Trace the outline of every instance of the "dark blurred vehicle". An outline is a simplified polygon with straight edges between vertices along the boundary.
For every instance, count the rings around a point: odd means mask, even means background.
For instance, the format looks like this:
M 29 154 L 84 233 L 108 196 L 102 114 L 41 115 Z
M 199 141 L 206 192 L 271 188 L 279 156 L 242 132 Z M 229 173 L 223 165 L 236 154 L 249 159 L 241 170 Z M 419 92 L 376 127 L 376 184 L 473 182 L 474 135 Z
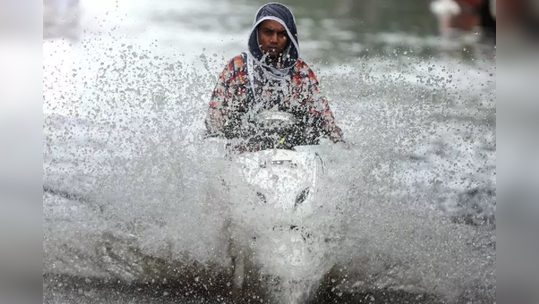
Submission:
M 496 43 L 496 0 L 433 0 L 430 5 L 430 9 L 438 18 L 440 26 L 440 32 L 444 37 L 449 38 L 454 32 L 462 33 L 477 32 L 481 33 L 482 42 Z

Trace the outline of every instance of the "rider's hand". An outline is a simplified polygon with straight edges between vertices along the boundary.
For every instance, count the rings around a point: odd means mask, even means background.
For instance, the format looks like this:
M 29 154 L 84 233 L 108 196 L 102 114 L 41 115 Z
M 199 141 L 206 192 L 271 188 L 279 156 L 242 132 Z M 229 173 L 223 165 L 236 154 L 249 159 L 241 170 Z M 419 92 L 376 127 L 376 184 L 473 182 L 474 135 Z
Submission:
M 225 119 L 222 114 L 218 111 L 214 111 L 216 112 L 211 113 L 208 120 L 206 122 L 206 126 L 209 134 L 218 134 L 223 132 L 224 131 L 225 123 Z
M 329 137 L 334 143 L 341 142 L 345 142 L 343 136 L 342 130 L 337 126 L 335 126 L 331 133 L 330 131 Z

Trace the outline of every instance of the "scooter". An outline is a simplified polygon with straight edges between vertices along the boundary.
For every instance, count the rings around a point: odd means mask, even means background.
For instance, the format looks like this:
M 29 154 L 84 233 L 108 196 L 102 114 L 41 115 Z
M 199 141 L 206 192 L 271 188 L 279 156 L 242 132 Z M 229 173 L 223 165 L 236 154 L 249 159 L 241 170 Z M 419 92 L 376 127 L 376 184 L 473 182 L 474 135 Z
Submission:
M 287 135 L 296 123 L 292 114 L 269 111 L 258 114 L 256 121 L 258 131 L 256 136 L 262 147 L 260 151 L 242 153 L 232 158 L 234 172 L 228 182 L 232 198 L 228 206 L 227 219 L 231 253 L 234 271 L 234 289 L 242 290 L 246 273 L 246 264 L 253 265 L 258 269 L 261 280 L 276 302 L 283 303 L 302 303 L 312 298 L 318 288 L 320 281 L 333 265 L 329 251 L 338 244 L 328 237 L 329 221 L 321 220 L 328 215 L 321 198 L 320 186 L 326 170 L 324 161 L 318 152 L 316 146 L 297 146 L 285 144 Z

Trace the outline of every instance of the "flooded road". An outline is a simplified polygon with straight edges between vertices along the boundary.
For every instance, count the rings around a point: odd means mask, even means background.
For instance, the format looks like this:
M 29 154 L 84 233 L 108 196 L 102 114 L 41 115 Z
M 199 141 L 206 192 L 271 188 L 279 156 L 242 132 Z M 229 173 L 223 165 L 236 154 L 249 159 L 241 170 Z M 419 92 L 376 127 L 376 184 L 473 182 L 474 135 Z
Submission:
M 230 293 L 230 262 L 222 232 L 222 217 L 212 211 L 213 202 L 206 197 L 219 185 L 214 177 L 222 173 L 220 157 L 201 139 L 205 110 L 217 76 L 228 60 L 243 51 L 254 14 L 263 1 L 230 0 L 176 1 L 81 1 L 78 34 L 64 35 L 62 27 L 51 30 L 43 42 L 43 249 L 44 303 L 259 303 L 267 298 L 254 277 L 248 281 L 253 288 L 241 297 Z M 362 303 L 492 303 L 495 298 L 496 208 L 496 68 L 488 54 L 482 55 L 483 46 L 476 44 L 474 35 L 464 38 L 449 52 L 439 51 L 446 46 L 437 37 L 437 22 L 429 12 L 427 1 L 348 1 L 295 1 L 286 2 L 296 14 L 302 56 L 313 68 L 350 145 L 350 150 L 330 149 L 326 155 L 329 166 L 326 197 L 345 211 L 333 220 L 345 223 L 343 246 L 333 253 L 338 263 L 323 281 L 315 302 Z

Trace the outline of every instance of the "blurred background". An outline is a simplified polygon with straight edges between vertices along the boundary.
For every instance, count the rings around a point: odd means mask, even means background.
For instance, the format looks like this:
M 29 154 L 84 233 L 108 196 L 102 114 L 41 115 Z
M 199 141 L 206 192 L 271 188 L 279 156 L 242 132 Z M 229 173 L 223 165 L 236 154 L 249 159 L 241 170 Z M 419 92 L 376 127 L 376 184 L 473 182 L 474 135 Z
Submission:
M 283 1 L 294 10 L 301 30 L 300 39 L 306 52 L 321 61 L 337 61 L 365 55 L 380 55 L 406 51 L 415 56 L 431 56 L 442 50 L 455 52 L 457 56 L 471 57 L 475 50 L 485 44 L 491 49 L 496 37 L 496 0 L 412 0 L 394 1 L 390 0 L 370 1 L 339 0 L 333 1 L 297 1 Z M 246 34 L 252 23 L 252 11 L 262 5 L 264 1 L 181 1 L 156 1 L 144 0 L 101 2 L 89 4 L 79 0 L 48 0 L 44 2 L 43 22 L 43 38 L 65 37 L 76 40 L 85 32 L 90 31 L 87 24 L 103 21 L 95 13 L 107 11 L 110 19 L 115 13 L 119 18 L 117 26 L 126 27 L 125 19 L 132 19 L 132 26 L 145 33 L 157 32 L 177 42 L 186 40 L 194 49 L 207 47 L 189 34 L 194 31 L 213 36 L 221 36 L 227 43 Z M 510 4 L 514 12 L 521 4 Z M 484 47 L 478 54 L 486 52 Z

